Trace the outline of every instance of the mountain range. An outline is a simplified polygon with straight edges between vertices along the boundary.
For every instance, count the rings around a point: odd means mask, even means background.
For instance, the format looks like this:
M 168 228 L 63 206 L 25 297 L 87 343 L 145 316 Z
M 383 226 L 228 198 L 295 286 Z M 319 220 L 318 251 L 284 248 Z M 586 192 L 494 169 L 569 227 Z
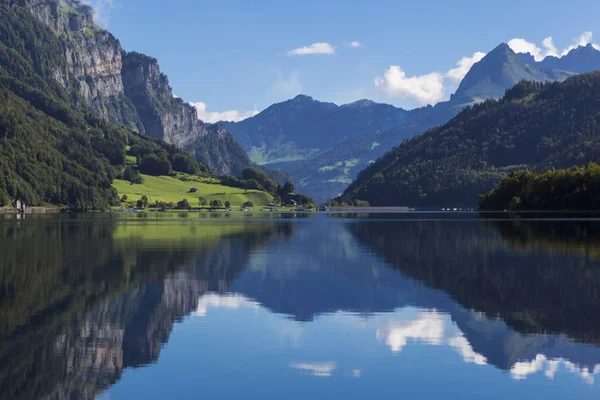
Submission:
M 495 48 L 471 68 L 449 100 L 436 105 L 408 110 L 364 100 L 342 106 L 318 101 L 303 95 L 282 103 L 275 104 L 253 117 L 236 123 L 223 123 L 249 154 L 251 161 L 287 172 L 304 192 L 322 201 L 340 194 L 356 177 L 360 171 L 406 139 L 447 122 L 466 107 L 488 99 L 500 99 L 506 91 L 522 80 L 541 82 L 552 81 L 561 81 L 575 74 L 593 71 L 600 68 L 600 52 L 590 45 L 578 47 L 562 57 L 548 57 L 538 63 L 531 54 L 517 54 L 508 45 L 503 43 Z
M 4 22 L 0 34 L 2 65 L 9 91 L 15 93 L 20 84 L 44 92 L 44 99 L 60 100 L 62 113 L 66 104 L 81 114 L 80 123 L 87 112 L 141 135 L 163 141 L 191 154 L 217 174 L 240 175 L 244 168 L 256 163 L 271 177 L 282 183 L 291 176 L 299 190 L 321 202 L 341 194 L 361 171 L 407 139 L 448 122 L 464 108 L 489 99 L 500 99 L 506 90 L 523 80 L 539 82 L 562 81 L 573 75 L 600 69 L 600 52 L 590 45 L 578 47 L 561 57 L 548 57 L 538 63 L 531 54 L 517 54 L 506 44 L 499 45 L 471 68 L 449 100 L 436 105 L 409 110 L 365 100 L 339 106 L 333 103 L 321 102 L 304 95 L 271 106 L 254 117 L 235 123 L 208 124 L 200 121 L 195 107 L 174 96 L 166 75 L 162 73 L 156 59 L 133 51 L 124 51 L 116 37 L 94 24 L 92 7 L 74 0 L 0 0 L 0 16 Z M 17 95 L 39 109 L 32 101 L 34 91 L 24 95 L 22 89 Z M 14 161 L 0 166 L 14 172 L 17 168 Z M 19 175 L 10 185 L 25 187 L 16 181 L 30 178 Z M 12 105 L 11 94 L 5 93 L 6 106 Z M 48 199 L 49 194 L 38 195 L 28 197 Z M 17 189 L 6 187 L 5 193 L 14 193 Z M 51 144 L 47 137 L 38 143 Z M 112 180 L 109 173 L 102 181 Z M 40 133 L 39 127 L 28 131 Z M 65 197 L 60 192 L 51 196 Z M 278 175 L 268 169 L 277 169 Z

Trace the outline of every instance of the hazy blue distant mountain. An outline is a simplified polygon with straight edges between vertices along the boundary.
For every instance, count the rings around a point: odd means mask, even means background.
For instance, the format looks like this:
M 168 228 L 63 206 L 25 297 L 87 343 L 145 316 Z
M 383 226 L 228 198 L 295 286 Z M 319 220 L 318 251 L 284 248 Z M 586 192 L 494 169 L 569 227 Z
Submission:
M 567 71 L 574 73 L 586 73 L 600 68 L 600 51 L 594 48 L 592 44 L 589 44 L 585 46 L 581 46 L 572 50 L 566 55 L 560 58 L 552 56 L 547 57 L 538 64 L 540 68 Z M 532 57 L 528 54 L 524 56 Z
M 308 159 L 334 146 L 345 139 L 366 132 L 389 129 L 403 123 L 410 112 L 387 104 L 380 104 L 367 100 L 361 100 L 354 103 L 340 106 L 332 103 L 321 102 L 305 95 L 299 95 L 293 99 L 273 105 L 257 115 L 253 117 L 237 123 L 229 122 L 222 123 L 234 136 L 247 151 L 252 161 L 261 164 L 267 164 Z

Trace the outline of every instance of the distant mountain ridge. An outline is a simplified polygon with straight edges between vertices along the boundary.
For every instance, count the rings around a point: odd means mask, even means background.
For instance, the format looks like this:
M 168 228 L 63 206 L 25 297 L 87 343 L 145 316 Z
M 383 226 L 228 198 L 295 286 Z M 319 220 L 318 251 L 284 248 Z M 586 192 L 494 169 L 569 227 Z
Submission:
M 257 115 L 239 122 L 221 122 L 227 128 L 247 151 L 252 161 L 261 164 L 266 164 L 307 159 L 328 149 L 343 140 L 364 132 L 389 129 L 404 122 L 409 112 L 387 104 L 379 104 L 369 100 L 363 100 L 340 106 L 333 103 L 321 102 L 305 95 L 299 95 L 290 100 L 272 105 Z
M 530 63 L 535 62 L 540 68 L 548 70 L 550 69 L 556 70 L 569 71 L 575 73 L 584 73 L 598 68 L 600 64 L 600 52 L 591 43 L 584 46 L 580 46 L 570 51 L 563 57 L 549 56 L 545 57 L 542 61 L 536 62 L 533 56 L 528 53 L 519 53 L 518 56 Z
M 517 54 L 507 44 L 502 43 L 471 68 L 449 101 L 412 110 L 406 110 L 385 104 L 364 100 L 341 106 L 317 101 L 307 96 L 299 96 L 292 100 L 273 105 L 252 118 L 236 123 L 223 123 L 242 145 L 253 161 L 281 170 L 291 175 L 301 190 L 321 201 L 337 196 L 355 179 L 359 171 L 363 169 L 407 138 L 447 122 L 465 107 L 489 99 L 500 99 L 506 91 L 522 80 L 542 82 L 549 81 L 562 81 L 575 74 L 593 71 L 600 68 L 600 52 L 591 45 L 576 48 L 561 58 L 549 57 L 537 63 L 531 54 Z

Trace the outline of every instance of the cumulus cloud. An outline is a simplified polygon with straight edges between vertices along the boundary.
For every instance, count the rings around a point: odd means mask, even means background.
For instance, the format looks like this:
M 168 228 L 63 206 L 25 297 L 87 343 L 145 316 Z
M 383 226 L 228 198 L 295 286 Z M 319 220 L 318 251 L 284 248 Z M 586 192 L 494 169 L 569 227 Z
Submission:
M 344 43 L 345 46 L 349 48 L 358 48 L 363 47 L 363 44 L 357 41 L 350 41 L 352 42 L 348 42 Z
M 401 67 L 397 65 L 390 66 L 383 76 L 379 76 L 375 78 L 375 86 L 384 91 L 391 97 L 403 97 L 415 100 L 421 105 L 432 104 L 445 100 L 449 97 L 449 93 L 455 89 L 474 64 L 482 59 L 486 54 L 482 52 L 477 52 L 469 57 L 463 57 L 457 62 L 457 66 L 443 73 L 437 72 L 433 72 L 428 74 L 408 77 Z
M 306 46 L 294 49 L 287 52 L 288 56 L 319 55 L 317 54 L 327 55 L 331 55 L 335 54 L 335 48 L 330 44 L 326 42 L 319 42 Z
M 415 99 L 421 104 L 434 104 L 444 99 L 444 94 L 443 75 L 436 72 L 424 75 L 408 77 L 403 69 L 397 65 L 392 65 L 383 75 L 375 78 L 375 86 L 383 90 L 390 96 L 407 97 Z
M 289 364 L 290 368 L 296 369 L 308 374 L 315 376 L 324 377 L 330 377 L 333 371 L 337 368 L 337 364 L 331 360 L 327 362 L 310 363 L 302 362 L 295 362 Z
M 550 36 L 545 38 L 542 42 L 541 47 L 534 43 L 522 38 L 516 38 L 512 39 L 507 43 L 515 53 L 530 53 L 536 61 L 540 61 L 549 56 L 561 57 L 567 54 L 572 50 L 580 46 L 585 46 L 591 43 L 594 48 L 600 51 L 600 45 L 593 43 L 593 33 L 589 31 L 583 33 L 578 37 L 574 39 L 572 44 L 561 50 L 557 48 L 552 37 Z
M 94 10 L 94 22 L 103 27 L 107 28 L 109 23 L 111 10 L 118 7 L 117 1 L 113 0 L 87 0 L 82 2 L 91 6 Z
M 213 111 L 208 111 L 205 103 L 202 102 L 189 103 L 196 108 L 198 114 L 198 118 L 203 121 L 209 123 L 214 123 L 219 121 L 223 121 L 238 122 L 245 119 L 249 118 L 259 113 L 255 106 L 254 110 L 250 111 L 246 111 L 230 110 L 221 112 Z
M 457 67 L 449 70 L 446 74 L 446 76 L 458 84 L 466 75 L 474 64 L 480 61 L 485 57 L 486 53 L 480 52 L 476 52 L 470 57 L 464 57 L 460 59 L 457 63 Z

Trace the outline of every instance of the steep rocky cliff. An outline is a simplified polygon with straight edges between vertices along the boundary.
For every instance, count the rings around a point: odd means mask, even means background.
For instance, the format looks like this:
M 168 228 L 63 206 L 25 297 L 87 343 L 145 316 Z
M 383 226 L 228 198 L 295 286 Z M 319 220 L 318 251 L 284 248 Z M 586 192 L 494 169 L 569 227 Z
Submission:
M 126 127 L 141 134 L 164 140 L 196 155 L 198 160 L 206 164 L 218 173 L 238 175 L 251 162 L 239 145 L 226 130 L 216 125 L 206 124 L 199 120 L 196 110 L 182 100 L 174 97 L 166 75 L 162 74 L 156 59 L 134 52 L 125 52 L 116 38 L 110 33 L 94 24 L 93 10 L 90 6 L 74 0 L 0 0 L 0 4 L 16 7 L 24 7 L 39 21 L 53 30 L 62 42 L 65 60 L 64 66 L 56 67 L 52 72 L 53 77 L 68 91 L 77 107 L 90 107 L 103 118 Z

